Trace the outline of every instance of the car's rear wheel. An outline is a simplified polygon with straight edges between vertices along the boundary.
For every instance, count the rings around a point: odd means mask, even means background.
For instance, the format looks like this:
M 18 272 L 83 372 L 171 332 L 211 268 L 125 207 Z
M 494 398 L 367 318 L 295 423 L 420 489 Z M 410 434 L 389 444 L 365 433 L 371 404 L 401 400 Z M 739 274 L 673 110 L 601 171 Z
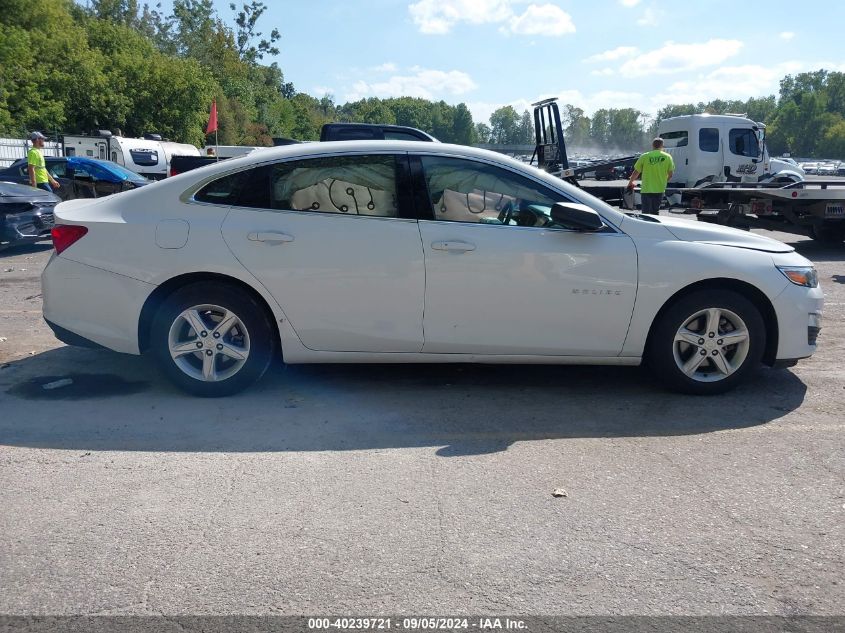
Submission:
M 724 290 L 702 290 L 683 297 L 668 308 L 656 323 L 647 352 L 647 362 L 664 384 L 676 391 L 699 395 L 718 394 L 732 389 L 750 376 L 759 366 L 765 346 L 765 323 L 759 311 L 752 302 L 736 292 Z
M 212 397 L 231 395 L 248 387 L 262 376 L 272 360 L 275 346 L 274 330 L 265 309 L 247 292 L 235 286 L 206 282 L 202 282 L 178 289 L 165 300 L 154 318 L 151 333 L 151 348 L 164 373 L 180 388 L 194 395 Z

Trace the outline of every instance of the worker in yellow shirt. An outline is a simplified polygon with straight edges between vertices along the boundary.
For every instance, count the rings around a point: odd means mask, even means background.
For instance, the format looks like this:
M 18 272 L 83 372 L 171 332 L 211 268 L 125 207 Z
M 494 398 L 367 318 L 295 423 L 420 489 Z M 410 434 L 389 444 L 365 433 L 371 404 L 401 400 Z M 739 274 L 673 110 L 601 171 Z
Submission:
M 39 132 L 35 131 L 30 134 L 30 139 L 33 145 L 27 154 L 28 169 L 30 186 L 40 188 L 52 193 L 53 188 L 59 188 L 60 184 L 55 180 L 46 168 L 45 160 L 41 150 L 44 146 L 45 136 Z
M 643 175 L 640 189 L 642 204 L 642 212 L 649 214 L 659 214 L 660 206 L 669 180 L 673 174 L 675 166 L 671 155 L 663 150 L 664 143 L 663 139 L 658 137 L 652 141 L 652 150 L 641 155 L 636 162 L 627 186 L 630 191 L 634 189 L 634 180 Z

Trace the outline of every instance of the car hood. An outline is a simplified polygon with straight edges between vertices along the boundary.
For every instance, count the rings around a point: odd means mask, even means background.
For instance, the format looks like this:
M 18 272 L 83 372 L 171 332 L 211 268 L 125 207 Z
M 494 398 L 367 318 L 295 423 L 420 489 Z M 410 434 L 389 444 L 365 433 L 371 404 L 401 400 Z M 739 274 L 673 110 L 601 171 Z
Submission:
M 774 253 L 782 253 L 795 251 L 792 247 L 776 240 L 746 231 L 703 222 L 686 219 L 661 216 L 658 221 L 679 240 L 729 246 Z

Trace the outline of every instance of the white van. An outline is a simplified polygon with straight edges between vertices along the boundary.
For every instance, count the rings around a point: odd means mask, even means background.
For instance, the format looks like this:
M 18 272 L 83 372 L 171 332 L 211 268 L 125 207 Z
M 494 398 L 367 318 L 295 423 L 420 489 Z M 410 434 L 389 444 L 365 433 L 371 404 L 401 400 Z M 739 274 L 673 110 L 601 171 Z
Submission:
M 665 150 L 672 155 L 676 167 L 670 187 L 695 187 L 707 182 L 739 181 L 744 182 L 793 182 L 803 180 L 803 171 L 798 167 L 779 160 L 770 158 L 765 143 L 765 126 L 741 115 L 721 115 L 697 114 L 674 117 L 661 121 L 658 127 L 658 135 L 663 138 Z
M 161 179 L 167 176 L 171 155 L 187 155 L 200 156 L 199 150 L 194 145 L 164 141 L 157 135 L 149 135 L 145 138 L 132 138 L 112 135 L 107 131 L 101 131 L 97 137 L 84 135 L 76 136 L 65 135 L 63 140 L 65 156 L 82 156 L 111 161 L 121 165 L 134 172 L 153 179 Z

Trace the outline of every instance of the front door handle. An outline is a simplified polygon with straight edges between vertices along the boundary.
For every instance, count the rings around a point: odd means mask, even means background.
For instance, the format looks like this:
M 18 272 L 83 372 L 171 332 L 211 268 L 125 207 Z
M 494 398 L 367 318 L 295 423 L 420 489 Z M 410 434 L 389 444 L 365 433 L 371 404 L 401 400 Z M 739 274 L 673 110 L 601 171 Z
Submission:
M 431 248 L 434 250 L 454 252 L 470 252 L 475 250 L 476 246 L 470 243 L 462 241 L 438 241 L 431 244 Z
M 293 242 L 295 237 L 281 232 L 271 231 L 264 231 L 262 232 L 253 232 L 248 234 L 248 238 L 250 241 L 267 243 L 272 244 L 277 244 Z

